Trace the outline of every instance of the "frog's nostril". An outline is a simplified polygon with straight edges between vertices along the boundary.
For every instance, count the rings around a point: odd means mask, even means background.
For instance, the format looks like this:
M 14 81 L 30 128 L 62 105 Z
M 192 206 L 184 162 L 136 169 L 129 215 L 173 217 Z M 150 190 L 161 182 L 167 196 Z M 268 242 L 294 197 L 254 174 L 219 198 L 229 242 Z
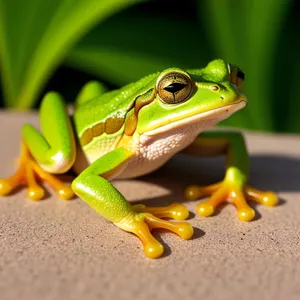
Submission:
M 219 91 L 220 87 L 217 85 L 213 85 L 212 87 L 211 85 L 211 90 L 216 92 Z

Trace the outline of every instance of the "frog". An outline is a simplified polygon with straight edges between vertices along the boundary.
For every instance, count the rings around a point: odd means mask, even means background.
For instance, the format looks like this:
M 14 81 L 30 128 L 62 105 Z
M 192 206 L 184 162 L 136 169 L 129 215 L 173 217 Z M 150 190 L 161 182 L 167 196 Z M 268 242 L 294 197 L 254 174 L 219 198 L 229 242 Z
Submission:
M 173 203 L 166 206 L 148 207 L 142 204 L 131 204 L 114 185 L 112 180 L 117 179 L 135 178 L 151 173 L 165 164 L 175 155 L 179 153 L 195 156 L 218 156 L 222 155 L 226 157 L 226 168 L 223 180 L 209 185 L 188 185 L 182 195 L 189 201 L 207 198 L 197 205 L 196 210 L 199 215 L 205 217 L 213 215 L 220 204 L 230 202 L 236 206 L 238 218 L 242 221 L 252 221 L 256 214 L 247 201 L 252 201 L 269 206 L 274 206 L 279 202 L 275 192 L 259 190 L 249 185 L 249 157 L 244 137 L 242 132 L 215 128 L 211 129 L 220 122 L 246 106 L 248 100 L 242 89 L 245 78 L 244 72 L 236 65 L 229 63 L 222 59 L 213 59 L 205 67 L 185 70 L 175 67 L 151 74 L 133 83 L 128 84 L 118 89 L 107 91 L 99 81 L 92 81 L 83 86 L 76 99 L 73 113 L 69 114 L 63 99 L 59 92 L 49 91 L 42 100 L 39 114 L 41 131 L 30 124 L 25 124 L 22 129 L 21 151 L 18 168 L 12 176 L 0 179 L 0 196 L 8 195 L 20 185 L 27 185 L 27 197 L 32 200 L 39 200 L 45 197 L 45 190 L 39 182 L 45 182 L 51 186 L 60 198 L 67 200 L 77 196 L 85 202 L 95 211 L 121 229 L 134 234 L 141 240 L 145 256 L 152 258 L 158 258 L 164 253 L 164 247 L 152 234 L 153 229 L 162 228 L 175 233 L 185 240 L 192 239 L 195 230 L 186 220 L 190 214 L 184 203 Z M 76 176 L 70 185 L 58 178 L 60 174 L 64 174 L 70 170 L 74 171 Z

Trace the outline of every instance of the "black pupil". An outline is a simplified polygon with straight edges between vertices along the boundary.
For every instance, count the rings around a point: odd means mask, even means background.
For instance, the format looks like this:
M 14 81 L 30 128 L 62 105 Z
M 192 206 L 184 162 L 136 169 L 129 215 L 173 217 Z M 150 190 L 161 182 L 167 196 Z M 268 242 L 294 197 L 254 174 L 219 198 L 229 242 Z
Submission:
M 245 76 L 244 72 L 243 72 L 240 70 L 238 70 L 237 73 L 237 77 L 243 80 L 244 80 Z
M 165 87 L 164 90 L 168 91 L 169 92 L 174 94 L 179 91 L 183 89 L 183 88 L 187 86 L 187 84 L 179 83 L 175 83 L 177 82 L 173 83 Z

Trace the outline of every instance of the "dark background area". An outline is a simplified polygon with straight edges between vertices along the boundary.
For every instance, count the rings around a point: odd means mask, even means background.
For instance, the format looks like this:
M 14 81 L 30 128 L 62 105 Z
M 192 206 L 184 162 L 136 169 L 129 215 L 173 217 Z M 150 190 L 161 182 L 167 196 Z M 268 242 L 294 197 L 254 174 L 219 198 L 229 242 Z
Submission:
M 228 35 L 228 31 L 223 33 L 219 31 L 220 36 L 212 34 L 217 26 L 219 15 L 221 20 L 224 9 L 220 5 L 220 11 L 216 13 L 217 22 L 206 7 L 209 1 L 175 1 L 161 0 L 143 2 L 117 12 L 101 22 L 84 35 L 70 50 L 65 58 L 50 75 L 33 103 L 31 107 L 38 108 L 43 95 L 48 91 L 53 90 L 60 92 L 68 102 L 72 102 L 80 89 L 88 80 L 96 79 L 105 83 L 111 90 L 153 72 L 172 66 L 186 68 L 191 68 L 203 67 L 209 60 L 220 57 L 237 64 L 246 72 L 246 85 L 245 89 L 249 99 L 248 108 L 230 121 L 225 121 L 225 125 L 250 129 L 283 132 L 300 132 L 300 100 L 297 86 L 300 79 L 299 71 L 300 65 L 299 55 L 300 51 L 299 31 L 300 27 L 300 2 L 286 0 L 287 6 L 281 17 L 276 17 L 274 24 L 270 23 L 271 18 L 267 18 L 271 11 L 262 11 L 266 16 L 266 20 L 257 20 L 257 40 L 263 27 L 270 27 L 269 33 L 275 34 L 272 48 L 265 52 L 266 59 L 271 59 L 268 70 L 255 61 L 259 54 L 254 46 L 256 35 L 246 36 L 247 22 L 243 24 L 251 9 L 264 10 L 264 4 L 257 6 L 258 0 L 248 0 L 244 3 L 254 3 L 246 8 L 236 0 L 226 1 L 229 14 L 228 24 L 224 24 L 224 28 L 231 26 L 232 30 L 232 36 Z M 90 50 L 91 48 L 95 54 L 99 48 L 99 56 L 95 55 L 94 63 Z M 138 63 L 137 57 L 146 62 L 149 57 L 149 64 Z M 1 100 L 1 107 L 6 106 L 2 95 Z M 218 37 L 226 35 L 225 43 Z M 232 47 L 232 54 L 225 49 Z M 235 41 L 237 46 L 233 48 L 232 41 Z M 113 52 L 111 57 L 106 53 Z M 120 60 L 116 59 L 119 53 Z M 251 44 L 250 38 L 254 39 Z M 239 57 L 233 54 L 238 53 Z M 256 16 L 255 12 L 251 14 Z

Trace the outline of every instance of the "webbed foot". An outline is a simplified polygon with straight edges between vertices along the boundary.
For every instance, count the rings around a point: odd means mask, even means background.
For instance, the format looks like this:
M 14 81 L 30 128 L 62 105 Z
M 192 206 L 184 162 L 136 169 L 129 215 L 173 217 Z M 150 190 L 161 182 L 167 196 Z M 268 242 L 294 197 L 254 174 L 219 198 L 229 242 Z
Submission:
M 36 178 L 37 177 L 42 181 L 47 183 L 51 185 L 56 192 L 59 197 L 65 200 L 71 199 L 74 195 L 74 194 L 70 186 L 67 185 L 53 175 L 50 174 L 42 169 L 32 157 L 28 150 L 28 148 L 23 141 L 21 144 L 21 154 L 19 160 L 19 166 L 17 170 L 13 175 L 9 177 L 4 179 L 0 179 L 0 195 L 3 196 L 7 195 L 15 189 L 21 185 L 27 185 L 27 197 L 33 200 L 41 200 L 45 195 L 45 189 L 37 183 Z
M 143 243 L 145 255 L 150 258 L 159 258 L 163 253 L 164 249 L 161 243 L 157 241 L 151 233 L 151 229 L 159 228 L 166 229 L 175 233 L 185 240 L 190 239 L 193 234 L 193 227 L 187 222 L 171 222 L 160 218 L 172 218 L 178 220 L 185 220 L 188 216 L 188 210 L 184 205 L 175 203 L 165 207 L 147 207 L 143 205 L 135 205 L 133 208 L 134 212 L 120 222 L 115 224 L 123 230 L 134 233 Z
M 275 193 L 268 191 L 261 191 L 253 188 L 245 184 L 244 185 L 236 184 L 230 181 L 226 179 L 218 183 L 206 186 L 189 186 L 185 191 L 185 196 L 187 200 L 196 200 L 203 197 L 211 196 L 209 199 L 202 202 L 197 206 L 197 211 L 200 216 L 208 216 L 212 215 L 215 211 L 216 207 L 227 200 L 229 200 L 236 206 L 238 214 L 238 218 L 242 221 L 251 221 L 255 216 L 255 211 L 248 205 L 247 200 L 252 200 L 258 203 L 268 206 L 274 206 L 278 203 L 278 199 Z

